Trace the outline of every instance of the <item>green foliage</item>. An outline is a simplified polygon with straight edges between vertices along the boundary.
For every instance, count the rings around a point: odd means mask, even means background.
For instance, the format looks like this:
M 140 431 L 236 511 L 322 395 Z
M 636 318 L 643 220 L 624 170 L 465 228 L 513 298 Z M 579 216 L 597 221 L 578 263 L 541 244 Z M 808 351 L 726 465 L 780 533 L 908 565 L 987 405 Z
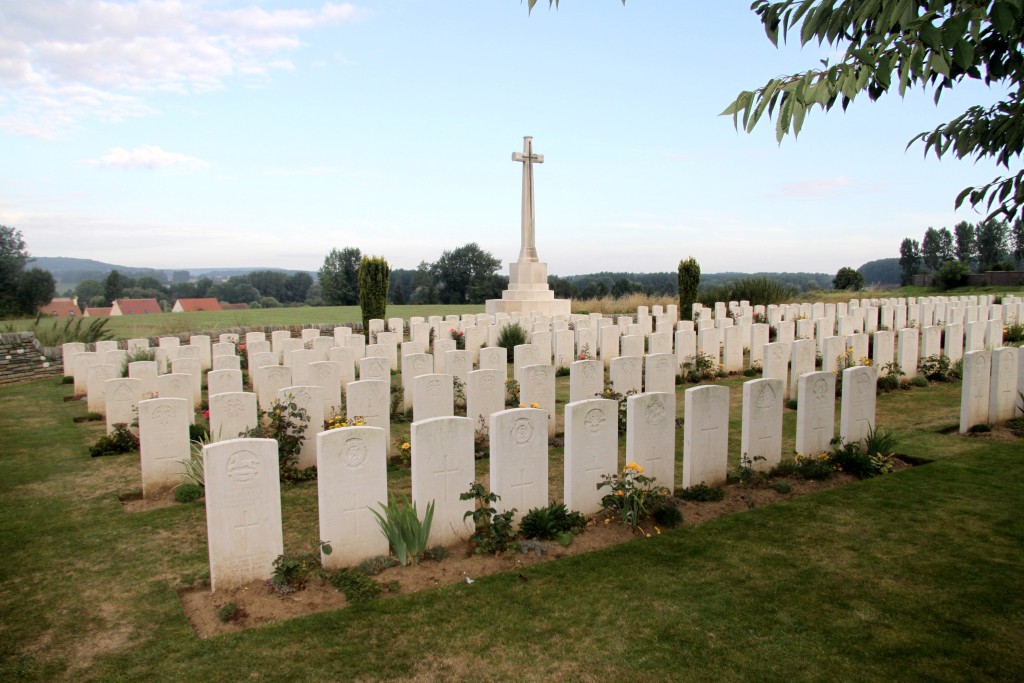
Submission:
M 323 265 L 318 272 L 318 276 L 321 289 L 321 295 L 325 304 L 331 306 L 350 306 L 358 304 L 359 280 L 359 268 L 362 257 L 361 251 L 357 248 L 347 247 L 341 251 L 333 247 L 325 258 Z
M 833 281 L 833 288 L 837 290 L 859 290 L 863 287 L 864 281 L 863 275 L 858 271 L 849 267 L 842 267 L 837 273 Z
M 395 553 L 401 565 L 406 567 L 410 560 L 416 565 L 424 555 L 434 512 L 434 502 L 432 501 L 427 505 L 424 518 L 420 520 L 415 503 L 410 503 L 408 499 L 402 500 L 392 497 L 388 505 L 380 505 L 383 515 L 371 509 L 377 520 L 382 532 L 389 542 L 391 550 Z
M 776 136 L 779 141 L 789 132 L 798 135 L 808 111 L 818 106 L 827 112 L 839 101 L 844 109 L 862 92 L 875 101 L 894 87 L 902 97 L 911 87 L 932 88 L 937 102 L 941 94 L 968 79 L 983 80 L 990 85 L 1008 88 L 1010 95 L 991 107 L 973 106 L 956 118 L 912 138 L 940 158 L 948 152 L 959 158 L 992 159 L 1007 169 L 1011 160 L 1019 157 L 1024 105 L 1019 86 L 1024 78 L 1024 25 L 1019 2 L 998 1 L 990 3 L 958 2 L 913 3 L 906 0 L 885 2 L 792 0 L 755 0 L 751 8 L 758 14 L 770 40 L 776 44 L 798 30 L 800 44 L 815 43 L 844 51 L 835 65 L 824 59 L 822 67 L 791 75 L 773 78 L 758 90 L 741 92 L 722 114 L 732 116 L 736 126 L 751 132 L 764 113 L 776 114 Z M 1013 219 L 1024 200 L 1024 170 L 1012 176 L 998 177 L 984 186 L 965 188 L 955 200 L 956 209 L 968 198 L 974 208 L 984 207 Z
M 222 623 L 238 622 L 245 617 L 246 613 L 244 609 L 240 607 L 234 602 L 231 602 L 219 607 L 217 611 L 217 618 Z
M 35 315 L 40 307 L 50 303 L 56 292 L 56 283 L 52 274 L 45 270 L 38 268 L 32 268 L 22 272 L 17 283 L 16 297 L 19 309 L 25 315 Z
M 270 438 L 277 441 L 278 447 L 280 477 L 282 481 L 305 481 L 316 477 L 315 467 L 298 469 L 298 459 L 301 452 L 304 435 L 309 425 L 309 416 L 306 410 L 299 407 L 290 395 L 284 401 L 276 400 L 268 413 L 260 415 L 260 424 L 243 435 L 250 438 Z
M 900 256 L 899 260 L 901 271 L 901 276 L 900 285 L 906 286 L 911 284 L 914 275 L 921 271 L 922 259 L 920 252 L 920 246 L 917 240 L 909 238 L 905 238 L 900 245 Z
M 679 508 L 668 499 L 656 504 L 650 511 L 650 516 L 653 523 L 659 527 L 674 528 L 683 522 L 683 515 Z
M 723 500 L 725 496 L 725 491 L 723 488 L 710 486 L 703 482 L 686 488 L 676 489 L 675 496 L 683 500 L 698 502 L 715 502 Z
M 510 378 L 505 380 L 505 407 L 517 407 L 519 404 L 520 389 L 518 381 Z
M 520 533 L 524 538 L 542 540 L 556 540 L 561 534 L 579 535 L 586 526 L 586 517 L 578 511 L 569 512 L 564 503 L 553 502 L 546 507 L 530 509 L 523 517 L 520 523 Z
M 617 425 L 618 433 L 624 434 L 626 430 L 627 416 L 627 403 L 628 397 L 637 394 L 636 390 L 630 390 L 625 394 L 613 390 L 610 382 L 606 382 L 604 390 L 599 396 L 601 398 L 617 401 Z
M 616 513 L 624 523 L 635 529 L 650 513 L 654 509 L 665 505 L 670 494 L 669 490 L 655 483 L 656 478 L 645 476 L 643 467 L 634 462 L 629 462 L 623 469 L 622 474 L 602 475 L 601 480 L 597 485 L 598 490 L 608 488 L 609 492 L 602 497 L 602 508 Z
M 37 315 L 30 330 L 43 347 L 58 347 L 64 343 L 73 342 L 91 343 L 113 339 L 113 334 L 107 328 L 111 318 L 92 318 L 88 320 L 82 318 L 50 319 Z M 11 332 L 15 331 L 12 325 L 8 324 L 5 331 Z
M 134 349 L 127 352 L 120 368 L 120 377 L 129 377 L 129 364 L 134 362 L 147 361 L 154 361 L 156 357 L 154 349 L 145 348 L 147 349 Z
M 437 303 L 452 304 L 482 303 L 487 299 L 500 297 L 507 280 L 497 274 L 501 267 L 501 261 L 490 253 L 482 249 L 474 242 L 444 253 L 430 267 L 430 274 L 436 286 Z
M 901 384 L 901 377 L 905 374 L 898 362 L 890 362 L 881 367 L 877 381 L 877 388 L 880 393 L 887 393 L 899 389 Z
M 681 365 L 681 375 L 686 382 L 697 383 L 706 380 L 713 379 L 718 376 L 719 365 L 712 356 L 702 350 L 698 350 L 696 354 L 683 362 Z
M 786 494 L 792 492 L 792 485 L 788 482 L 780 480 L 781 481 L 776 481 L 769 484 L 769 488 L 770 488 L 781 494 Z
M 368 576 L 374 576 L 379 574 L 386 569 L 400 565 L 398 559 L 390 555 L 380 556 L 363 560 L 357 567 L 359 571 Z
M 934 381 L 947 382 L 953 380 L 953 368 L 948 356 L 936 354 L 923 359 L 919 360 L 918 367 L 918 372 L 928 380 Z
M 128 425 L 123 423 L 113 425 L 113 431 L 109 434 L 101 436 L 89 449 L 90 457 L 97 457 L 131 452 L 137 450 L 139 446 L 139 439 L 129 429 Z
M 866 453 L 870 455 L 883 454 L 892 454 L 895 450 L 897 439 L 895 431 L 880 427 L 870 428 L 864 440 L 864 449 Z
M 929 386 L 928 380 L 925 376 L 921 375 L 917 375 L 910 379 L 909 384 L 914 387 L 924 388 Z
M 174 500 L 179 503 L 191 503 L 203 497 L 204 493 L 204 488 L 194 483 L 184 483 L 174 487 Z
M 692 316 L 692 306 L 696 300 L 701 274 L 699 264 L 692 256 L 685 260 L 681 260 L 678 267 L 678 279 L 679 315 L 682 320 L 690 320 Z
M 948 290 L 957 287 L 967 285 L 970 272 L 969 266 L 962 262 L 958 261 L 946 261 L 938 270 L 935 274 L 935 285 L 944 290 Z
M 272 588 L 279 594 L 288 594 L 304 589 L 311 579 L 323 580 L 325 576 L 321 561 L 320 549 L 328 556 L 331 552 L 331 547 L 323 541 L 317 541 L 318 549 L 313 552 L 280 555 L 274 560 L 271 581 Z
M 811 455 L 797 454 L 792 462 L 793 463 L 792 474 L 810 480 L 823 480 L 832 476 L 835 471 L 831 455 L 830 453 L 825 452 L 815 455 Z
M 1004 345 L 1014 344 L 1019 345 L 1024 342 L 1024 323 L 1018 322 L 1008 322 L 1005 326 L 1003 332 L 1003 341 Z
M 698 297 L 699 301 L 706 306 L 713 306 L 716 301 L 731 301 L 748 300 L 751 306 L 782 303 L 796 295 L 796 289 L 789 285 L 784 284 L 777 279 L 769 277 L 746 277 L 715 287 L 702 290 Z
M 868 478 L 877 474 L 872 461 L 866 452 L 857 443 L 835 444 L 831 457 L 833 467 L 838 470 L 852 475 L 860 479 Z
M 334 588 L 345 595 L 346 600 L 352 604 L 357 604 L 371 601 L 380 596 L 384 589 L 381 584 L 360 571 L 352 569 L 342 569 L 331 576 L 330 581 Z
M 364 256 L 360 263 L 358 278 L 359 287 L 358 292 L 359 305 L 361 310 L 364 333 L 368 333 L 370 319 L 382 319 L 386 318 L 387 296 L 389 288 L 390 268 L 386 260 L 381 257 L 370 257 Z
M 480 483 L 473 483 L 467 492 L 460 494 L 460 500 L 475 500 L 474 509 L 465 513 L 464 518 L 472 517 L 475 529 L 470 538 L 470 544 L 476 553 L 485 554 L 494 554 L 516 549 L 513 519 L 516 510 L 514 509 L 499 513 L 492 505 L 501 498 L 497 494 L 486 490 Z
M 500 331 L 497 340 L 497 346 L 507 349 L 508 359 L 513 359 L 515 346 L 526 344 L 528 336 L 525 328 L 519 322 L 513 322 L 505 325 Z

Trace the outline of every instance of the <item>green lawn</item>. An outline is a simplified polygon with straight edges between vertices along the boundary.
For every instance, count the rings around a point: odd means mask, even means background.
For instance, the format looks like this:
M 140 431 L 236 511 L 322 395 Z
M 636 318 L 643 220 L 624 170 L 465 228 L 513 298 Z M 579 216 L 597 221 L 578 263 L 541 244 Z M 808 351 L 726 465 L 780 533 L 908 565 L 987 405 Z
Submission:
M 879 397 L 879 423 L 900 429 L 900 452 L 939 459 L 935 463 L 597 552 L 530 568 L 526 584 L 512 573 L 280 623 L 199 641 L 183 616 L 176 591 L 208 573 L 202 503 L 126 515 L 116 496 L 139 489 L 137 455 L 89 459 L 85 449 L 103 430 L 99 423 L 74 425 L 70 419 L 85 412 L 82 403 L 64 403 L 71 387 L 49 380 L 0 390 L 0 630 L 0 681 L 365 680 L 747 680 L 1021 680 L 1024 676 L 1024 441 L 941 433 L 956 420 L 959 385 L 942 385 Z M 286 550 L 302 550 L 316 534 L 315 484 L 304 484 L 283 488 Z M 408 476 L 393 476 L 391 488 L 408 486 Z M 725 381 L 737 397 L 742 379 Z

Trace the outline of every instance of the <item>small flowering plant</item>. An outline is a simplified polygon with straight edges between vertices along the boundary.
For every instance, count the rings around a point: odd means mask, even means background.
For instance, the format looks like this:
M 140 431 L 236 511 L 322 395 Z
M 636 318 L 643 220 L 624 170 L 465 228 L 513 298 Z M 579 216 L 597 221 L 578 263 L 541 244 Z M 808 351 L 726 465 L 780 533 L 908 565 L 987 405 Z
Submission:
M 465 350 L 465 332 L 451 327 L 450 332 L 451 339 L 455 341 L 456 345 L 456 350 Z
M 616 513 L 624 523 L 634 529 L 655 509 L 665 504 L 670 494 L 669 490 L 655 483 L 655 478 L 646 476 L 644 468 L 636 462 L 628 462 L 620 474 L 602 475 L 602 481 L 597 484 L 597 489 L 608 488 L 609 492 L 602 497 L 602 508 Z
M 365 426 L 365 419 L 361 416 L 355 416 L 350 420 L 346 417 L 339 415 L 335 415 L 326 421 L 325 422 L 325 430 L 331 430 L 349 427 Z

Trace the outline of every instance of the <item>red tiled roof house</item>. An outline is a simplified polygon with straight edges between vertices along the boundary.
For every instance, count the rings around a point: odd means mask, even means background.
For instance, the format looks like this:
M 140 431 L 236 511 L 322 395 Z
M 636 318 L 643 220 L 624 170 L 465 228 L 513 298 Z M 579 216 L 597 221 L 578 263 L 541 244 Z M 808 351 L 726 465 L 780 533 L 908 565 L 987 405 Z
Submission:
M 183 298 L 176 301 L 172 309 L 172 312 L 221 311 L 222 309 L 221 305 L 216 298 L 191 298 L 187 299 Z
M 146 298 L 142 299 L 117 299 L 112 306 L 110 316 L 152 314 L 158 314 L 162 312 L 159 302 L 154 298 Z

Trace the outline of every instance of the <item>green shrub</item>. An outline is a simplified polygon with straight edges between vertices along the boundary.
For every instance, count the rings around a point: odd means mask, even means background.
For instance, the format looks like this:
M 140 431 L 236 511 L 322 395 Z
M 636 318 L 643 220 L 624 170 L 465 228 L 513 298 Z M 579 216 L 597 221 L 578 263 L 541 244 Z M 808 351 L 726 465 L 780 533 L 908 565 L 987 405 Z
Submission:
M 650 510 L 650 515 L 653 522 L 660 527 L 670 528 L 674 528 L 683 522 L 683 515 L 677 506 L 668 500 L 662 502 Z
M 792 492 L 792 485 L 788 482 L 782 480 L 770 483 L 768 487 L 774 490 L 781 494 L 786 494 Z
M 331 547 L 323 541 L 318 541 L 318 551 L 294 554 L 281 554 L 274 560 L 271 584 L 275 591 L 281 594 L 287 594 L 304 589 L 310 579 L 324 579 L 325 575 L 321 561 L 320 548 L 326 554 L 330 555 Z
M 1019 344 L 1024 343 L 1024 323 L 1018 322 L 1008 322 L 1004 328 L 1003 335 L 1003 341 L 1004 345 L 1013 344 Z
M 965 264 L 958 261 L 951 260 L 945 262 L 935 274 L 934 279 L 936 286 L 944 290 L 948 290 L 953 288 L 967 285 L 970 273 L 970 268 Z
M 678 277 L 679 315 L 682 320 L 690 320 L 692 316 L 692 307 L 696 300 L 701 273 L 699 264 L 692 256 L 685 260 L 681 260 L 678 266 Z
M 809 455 L 797 454 L 794 460 L 795 466 L 793 474 L 809 480 L 823 480 L 832 476 L 835 471 L 830 453 L 823 452 L 817 455 Z
M 916 375 L 910 380 L 910 384 L 915 387 L 919 387 L 923 388 L 929 386 L 928 378 L 922 375 Z
M 251 438 L 271 438 L 278 442 L 279 472 L 281 480 L 297 482 L 316 478 L 316 466 L 303 469 L 298 469 L 298 460 L 302 447 L 303 437 L 309 425 L 309 415 L 305 409 L 299 407 L 290 395 L 283 401 L 276 401 L 269 412 L 264 415 L 269 419 L 265 425 L 260 414 L 260 424 L 247 432 L 245 436 Z
M 136 349 L 128 351 L 122 362 L 120 370 L 120 377 L 129 377 L 129 364 L 134 362 L 147 361 L 155 361 L 156 358 L 155 349 L 146 348 L 144 349 Z
M 382 319 L 386 318 L 387 295 L 389 290 L 390 272 L 390 267 L 385 259 L 381 257 L 370 257 L 364 256 L 360 263 L 358 275 L 358 298 L 362 316 L 364 335 L 369 333 L 369 319 Z
M 87 323 L 86 318 L 68 318 L 63 321 L 46 318 L 38 314 L 30 330 L 43 347 L 57 347 L 70 342 L 93 343 L 97 341 L 111 340 L 114 334 L 106 328 L 111 319 L 107 317 L 90 318 Z M 15 331 L 9 324 L 6 331 Z
M 560 534 L 567 533 L 577 535 L 582 532 L 586 524 L 586 518 L 580 511 L 569 512 L 564 503 L 553 502 L 546 507 L 530 509 L 523 517 L 520 523 L 520 534 L 526 539 L 551 540 L 556 540 Z
M 514 360 L 514 347 L 520 345 L 526 344 L 528 336 L 527 331 L 519 322 L 514 322 L 505 325 L 501 330 L 497 339 L 497 346 L 505 348 L 507 352 L 509 360 Z
M 475 529 L 469 540 L 476 553 L 487 553 L 492 554 L 516 549 L 513 520 L 515 508 L 499 514 L 493 506 L 501 497 L 485 489 L 481 484 L 473 483 L 468 491 L 460 494 L 460 500 L 475 500 L 474 509 L 465 513 L 464 518 L 472 517 Z
M 387 506 L 380 504 L 383 515 L 371 509 L 377 520 L 382 532 L 387 539 L 398 560 L 403 567 L 411 560 L 414 565 L 418 563 L 425 553 L 434 511 L 434 504 L 432 500 L 427 506 L 423 520 L 420 520 L 415 503 L 410 503 L 408 499 L 402 500 L 393 497 Z
M 920 360 L 918 366 L 919 373 L 927 379 L 932 381 L 947 382 L 953 380 L 953 367 L 948 357 L 940 354 L 936 354 Z
M 223 623 L 235 622 L 239 621 L 245 617 L 246 613 L 244 609 L 240 607 L 234 602 L 230 602 L 218 608 L 217 613 L 218 620 Z
M 343 569 L 333 574 L 329 580 L 335 589 L 344 594 L 347 601 L 353 604 L 365 603 L 376 599 L 384 590 L 382 585 L 368 576 L 363 572 L 351 569 Z
M 871 459 L 860 447 L 858 443 L 836 444 L 831 457 L 832 465 L 840 471 L 848 473 L 860 479 L 872 477 L 877 473 Z
M 204 496 L 204 488 L 196 484 L 187 482 L 179 485 L 174 490 L 174 500 L 179 503 L 190 503 L 195 501 Z
M 89 449 L 90 457 L 97 457 L 131 452 L 137 450 L 139 446 L 139 440 L 129 429 L 128 425 L 123 423 L 114 424 L 113 430 L 110 434 L 102 436 Z
M 723 500 L 725 496 L 725 492 L 723 488 L 710 486 L 702 482 L 702 483 L 685 488 L 676 490 L 675 496 L 683 500 L 699 502 L 714 502 Z
M 357 569 L 368 576 L 374 576 L 389 568 L 400 565 L 399 561 L 394 557 L 390 555 L 380 556 L 364 560 L 358 565 Z
M 869 429 L 868 434 L 864 440 L 864 449 L 866 453 L 870 455 L 877 454 L 892 454 L 895 450 L 897 439 L 895 431 L 879 427 Z
M 698 297 L 699 301 L 706 306 L 713 306 L 716 301 L 736 301 L 745 300 L 749 301 L 751 306 L 777 304 L 792 298 L 796 294 L 796 289 L 769 277 L 746 277 L 727 284 L 707 289 L 700 293 Z

